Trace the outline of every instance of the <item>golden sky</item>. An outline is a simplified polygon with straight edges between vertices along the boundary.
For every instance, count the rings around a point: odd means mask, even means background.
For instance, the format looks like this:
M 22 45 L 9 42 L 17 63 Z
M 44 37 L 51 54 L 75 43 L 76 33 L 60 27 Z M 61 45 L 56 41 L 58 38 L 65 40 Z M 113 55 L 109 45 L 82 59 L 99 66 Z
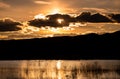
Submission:
M 22 21 L 27 20 L 28 20 L 32 19 L 35 15 L 40 14 L 49 14 L 57 12 L 62 13 L 78 13 L 83 11 L 87 11 L 88 9 L 88 11 L 92 10 L 90 11 L 106 12 L 120 12 L 119 7 L 120 9 L 120 0 L 0 0 L 0 18 L 10 17 L 11 18 Z

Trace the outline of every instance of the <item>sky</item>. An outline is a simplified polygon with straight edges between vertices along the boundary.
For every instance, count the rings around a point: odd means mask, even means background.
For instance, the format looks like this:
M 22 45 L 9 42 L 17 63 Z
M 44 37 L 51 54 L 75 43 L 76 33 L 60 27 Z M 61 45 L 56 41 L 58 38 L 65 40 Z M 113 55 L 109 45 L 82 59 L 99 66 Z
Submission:
M 86 10 L 91 11 L 89 10 L 93 11 L 104 12 L 102 13 L 111 12 L 120 12 L 120 0 L 0 0 L 0 19 L 5 18 L 7 17 L 12 18 L 16 20 L 23 21 L 29 20 L 34 18 L 35 15 L 40 14 L 49 14 L 57 10 L 58 12 L 63 13 L 79 13 L 83 11 L 88 11 Z

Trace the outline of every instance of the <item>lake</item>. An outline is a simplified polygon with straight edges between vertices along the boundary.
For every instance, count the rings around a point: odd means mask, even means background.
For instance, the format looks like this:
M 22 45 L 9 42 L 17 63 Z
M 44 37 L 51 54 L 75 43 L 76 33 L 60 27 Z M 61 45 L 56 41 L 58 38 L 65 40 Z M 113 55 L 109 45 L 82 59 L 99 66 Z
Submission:
M 120 60 L 16 60 L 2 61 L 1 59 L 0 64 L 0 79 L 120 79 Z

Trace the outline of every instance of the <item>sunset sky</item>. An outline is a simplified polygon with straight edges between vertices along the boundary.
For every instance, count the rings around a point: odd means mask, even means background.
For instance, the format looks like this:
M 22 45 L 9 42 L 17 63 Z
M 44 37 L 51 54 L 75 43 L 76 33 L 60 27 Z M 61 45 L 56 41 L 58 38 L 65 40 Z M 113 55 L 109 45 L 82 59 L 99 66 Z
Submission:
M 34 16 L 38 14 L 50 14 L 55 12 L 64 13 L 68 13 L 66 14 L 73 13 L 79 13 L 83 11 L 88 11 L 86 10 L 91 11 L 89 10 L 93 11 L 104 12 L 104 13 L 111 12 L 120 12 L 120 11 L 119 7 L 120 9 L 119 3 L 120 5 L 120 0 L 0 0 L 0 19 L 8 17 L 15 19 L 15 20 L 24 21 L 28 20 L 33 19 Z

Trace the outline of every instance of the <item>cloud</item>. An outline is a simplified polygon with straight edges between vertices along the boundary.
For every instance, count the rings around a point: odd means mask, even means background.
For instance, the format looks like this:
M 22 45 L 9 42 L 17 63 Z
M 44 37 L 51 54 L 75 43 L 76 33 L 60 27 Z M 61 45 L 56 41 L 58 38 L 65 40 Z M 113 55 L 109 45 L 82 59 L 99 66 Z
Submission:
M 109 12 L 105 9 L 99 8 L 82 8 L 83 12 L 84 11 L 97 12 L 104 13 Z
M 73 0 L 75 1 L 71 0 L 67 1 L 69 0 L 56 0 L 59 1 L 63 4 L 68 3 L 66 5 L 68 6 L 66 7 L 73 8 L 86 8 L 84 7 L 91 8 L 98 8 L 111 9 L 119 9 L 120 0 Z
M 120 0 L 73 0 L 75 1 L 71 0 L 67 1 L 69 0 L 1 0 L 0 2 L 4 2 L 9 4 L 13 6 L 15 5 L 16 6 L 22 6 L 20 7 L 25 6 L 33 5 L 36 6 L 35 4 L 51 4 L 55 2 L 60 5 L 67 5 L 67 7 L 78 8 L 82 8 L 86 7 L 93 8 L 114 8 L 112 9 L 117 8 L 119 9 Z M 54 3 L 53 5 L 55 5 Z
M 8 4 L 12 6 L 22 6 L 20 7 L 24 6 L 27 6 L 35 4 L 34 3 L 34 1 L 32 0 L 2 0 L 1 2 L 7 3 Z
M 98 12 L 93 14 L 90 12 L 82 12 L 82 13 L 75 17 L 72 17 L 68 14 L 57 14 L 49 15 L 45 16 L 49 19 L 44 20 L 46 19 L 35 19 L 28 21 L 29 23 L 28 24 L 32 26 L 40 27 L 49 26 L 54 27 L 58 27 L 69 26 L 69 23 L 72 22 L 90 22 L 94 23 L 109 22 L 120 22 L 120 14 L 116 15 L 112 14 L 109 16 L 109 14 L 105 14 L 101 13 Z M 63 23 L 59 24 L 57 20 L 59 19 L 59 18 L 64 20 Z M 96 9 L 101 11 L 102 10 L 104 11 L 104 9 L 98 9 Z M 86 7 L 85 9 L 87 9 Z
M 28 24 L 32 26 L 41 27 L 45 26 L 58 27 L 69 26 L 69 22 L 73 21 L 74 20 L 70 15 L 66 14 L 50 14 L 52 15 L 47 15 L 45 16 L 49 19 L 36 19 L 30 20 Z M 62 20 L 62 21 L 60 24 L 58 20 Z
M 80 14 L 82 12 L 87 12 L 85 11 L 89 12 L 94 13 L 99 13 L 97 12 L 102 13 L 108 13 L 108 10 L 107 9 L 99 8 L 91 8 L 85 7 L 83 8 L 75 8 L 77 9 L 69 8 L 64 8 L 63 11 L 69 14 Z
M 48 4 L 47 5 L 51 4 L 51 2 L 45 1 L 34 1 L 34 3 L 39 4 L 46 4 L 44 5 Z
M 23 25 L 21 23 L 8 18 L 6 18 L 1 20 L 0 21 L 0 31 L 16 31 L 21 30 L 21 27 L 18 27 L 18 25 Z
M 11 6 L 2 2 L 0 2 L 0 8 L 9 8 Z
M 96 12 L 109 13 L 111 12 L 120 13 L 119 4 L 120 4 L 120 0 L 73 0 L 75 1 L 71 0 L 0 0 L 0 17 L 3 18 L 7 16 L 5 15 L 9 15 L 6 17 L 11 17 L 17 19 L 17 20 L 21 20 L 21 18 L 23 18 L 22 21 L 28 20 L 32 19 L 34 15 L 39 14 L 41 13 L 46 14 L 50 13 L 52 10 L 53 9 L 57 8 L 61 10 L 60 12 L 65 13 L 74 14 L 78 14 L 85 11 Z M 6 8 L 8 9 L 3 9 Z
M 3 0 L 2 2 L 6 3 L 12 6 L 21 7 L 29 7 L 30 8 L 38 6 L 40 4 L 51 4 L 51 2 L 47 0 Z M 27 3 L 27 4 L 26 5 L 26 3 Z M 38 5 L 37 6 L 37 4 L 38 4 Z

